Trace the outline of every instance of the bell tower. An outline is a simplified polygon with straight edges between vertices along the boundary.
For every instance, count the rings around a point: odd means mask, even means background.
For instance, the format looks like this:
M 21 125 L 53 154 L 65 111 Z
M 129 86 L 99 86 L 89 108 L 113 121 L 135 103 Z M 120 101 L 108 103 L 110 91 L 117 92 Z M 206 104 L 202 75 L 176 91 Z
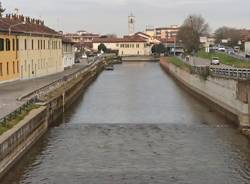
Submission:
M 129 35 L 133 35 L 135 31 L 135 16 L 131 13 L 128 17 L 128 33 Z

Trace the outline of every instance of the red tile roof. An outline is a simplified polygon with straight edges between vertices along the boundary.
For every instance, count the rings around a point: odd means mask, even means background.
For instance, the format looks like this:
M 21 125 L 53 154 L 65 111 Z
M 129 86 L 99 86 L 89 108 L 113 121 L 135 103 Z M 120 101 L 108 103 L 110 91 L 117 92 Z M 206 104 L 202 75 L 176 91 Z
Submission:
M 126 42 L 124 43 L 129 42 L 143 42 L 143 43 L 147 42 L 146 39 L 141 38 L 143 37 L 135 36 L 126 36 L 122 38 L 112 38 L 114 37 L 108 38 L 97 38 L 93 40 L 93 43 L 117 43 Z
M 241 30 L 240 31 L 241 36 L 240 34 L 241 37 L 241 40 L 244 41 L 246 41 L 250 39 L 250 30 L 245 29 L 243 29 Z
M 62 40 L 63 43 L 73 44 L 77 44 L 69 38 L 63 37 Z
M 80 37 L 78 38 L 83 37 L 99 37 L 100 35 L 99 34 L 89 33 L 80 34 L 74 33 L 67 33 L 65 34 L 64 35 L 64 36 L 69 37 Z
M 22 16 L 16 16 L 16 15 L 12 17 L 9 15 L 8 15 L 4 18 L 0 18 L 0 32 L 9 32 L 9 28 L 11 27 L 11 33 L 22 34 L 32 34 L 36 35 L 53 36 L 61 37 L 61 35 L 59 33 L 52 29 L 46 26 L 45 26 L 43 21 L 33 19 Z M 25 19 L 25 23 L 23 25 L 22 23 Z M 19 24 L 21 25 L 16 25 Z
M 172 37 L 170 38 L 158 39 L 163 43 L 174 43 L 176 40 L 176 38 Z

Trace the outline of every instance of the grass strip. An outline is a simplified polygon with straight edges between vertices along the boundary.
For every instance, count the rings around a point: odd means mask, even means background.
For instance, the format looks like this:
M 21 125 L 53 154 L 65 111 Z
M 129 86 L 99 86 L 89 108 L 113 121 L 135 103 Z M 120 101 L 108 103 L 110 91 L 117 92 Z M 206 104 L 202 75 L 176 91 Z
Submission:
M 1 123 L 0 126 L 0 135 L 1 135 L 5 132 L 12 128 L 16 125 L 21 121 L 25 118 L 24 117 L 28 115 L 31 110 L 36 109 L 40 107 L 39 105 L 34 104 L 32 105 L 31 105 L 24 110 L 22 110 L 18 115 L 17 113 L 16 117 L 4 123 Z
M 207 59 L 211 60 L 212 57 L 217 57 L 219 58 L 221 63 L 227 65 L 228 65 L 238 68 L 250 68 L 250 62 L 235 58 L 226 54 L 227 53 L 220 53 L 216 52 L 212 53 L 207 53 L 203 50 L 201 51 L 199 51 L 197 56 L 201 58 Z

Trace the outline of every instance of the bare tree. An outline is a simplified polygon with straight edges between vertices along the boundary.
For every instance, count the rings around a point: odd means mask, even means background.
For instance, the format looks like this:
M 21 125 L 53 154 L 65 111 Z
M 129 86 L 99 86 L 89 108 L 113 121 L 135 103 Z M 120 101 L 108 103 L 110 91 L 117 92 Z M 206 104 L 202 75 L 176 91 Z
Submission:
M 179 31 L 178 36 L 177 34 L 177 39 L 183 43 L 184 47 L 185 50 L 189 53 L 193 52 L 197 52 L 199 50 L 200 42 L 200 37 L 206 35 L 208 35 L 209 31 L 209 27 L 208 23 L 206 23 L 205 19 L 200 15 L 190 15 L 185 20 Z
M 0 1 L 0 17 L 2 17 L 2 14 L 6 11 L 4 10 L 7 10 L 2 7 L 2 3 Z
M 237 29 L 224 26 L 219 28 L 215 31 L 216 43 L 222 43 L 220 42 L 224 39 L 227 39 L 229 41 L 227 45 L 229 46 L 233 46 L 237 45 L 240 40 L 240 30 L 237 30 Z

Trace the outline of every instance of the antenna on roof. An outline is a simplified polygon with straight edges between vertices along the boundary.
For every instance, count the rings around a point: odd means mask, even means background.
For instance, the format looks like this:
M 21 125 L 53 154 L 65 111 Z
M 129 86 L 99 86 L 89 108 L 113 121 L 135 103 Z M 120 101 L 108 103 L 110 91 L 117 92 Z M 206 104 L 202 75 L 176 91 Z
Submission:
M 0 17 L 2 17 L 2 15 L 6 9 L 5 10 L 2 6 L 2 3 L 0 1 Z

